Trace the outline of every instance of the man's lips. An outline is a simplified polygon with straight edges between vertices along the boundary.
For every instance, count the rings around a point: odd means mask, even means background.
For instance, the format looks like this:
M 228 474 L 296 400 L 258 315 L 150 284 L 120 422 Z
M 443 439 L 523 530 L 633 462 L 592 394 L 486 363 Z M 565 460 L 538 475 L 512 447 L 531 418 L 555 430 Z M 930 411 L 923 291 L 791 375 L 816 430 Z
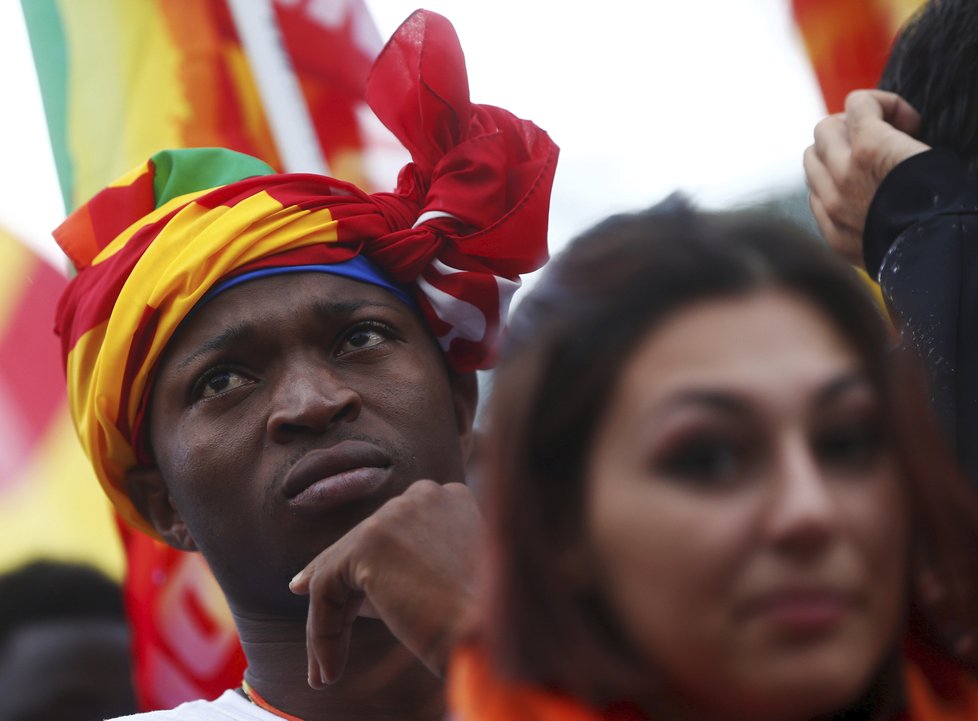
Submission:
M 336 506 L 368 496 L 380 487 L 388 477 L 392 462 L 389 456 L 378 447 L 367 441 L 341 441 L 328 448 L 311 451 L 302 457 L 286 474 L 282 487 L 283 492 L 291 506 Z

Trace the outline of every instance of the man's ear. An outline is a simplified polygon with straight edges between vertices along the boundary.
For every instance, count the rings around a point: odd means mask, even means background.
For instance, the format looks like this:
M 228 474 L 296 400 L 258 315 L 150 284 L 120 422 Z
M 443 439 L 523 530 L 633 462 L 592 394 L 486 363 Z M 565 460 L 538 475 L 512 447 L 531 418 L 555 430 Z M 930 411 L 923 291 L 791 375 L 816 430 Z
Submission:
M 474 371 L 465 373 L 451 373 L 450 377 L 456 421 L 463 452 L 463 458 L 468 459 L 472 453 L 475 435 L 474 426 L 479 397 L 479 392 L 477 376 Z
M 127 493 L 139 512 L 156 530 L 167 544 L 180 550 L 189 551 L 199 550 L 180 514 L 174 507 L 164 479 L 158 469 L 154 467 L 135 467 L 126 472 L 125 478 Z

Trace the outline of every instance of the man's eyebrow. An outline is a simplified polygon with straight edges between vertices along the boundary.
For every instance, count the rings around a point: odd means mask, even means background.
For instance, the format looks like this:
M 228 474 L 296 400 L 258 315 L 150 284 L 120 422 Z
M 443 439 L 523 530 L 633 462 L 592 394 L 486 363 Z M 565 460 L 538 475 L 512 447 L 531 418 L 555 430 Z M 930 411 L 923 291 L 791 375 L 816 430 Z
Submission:
M 253 340 L 258 335 L 258 328 L 251 322 L 239 322 L 228 327 L 199 346 L 177 364 L 177 370 L 181 371 L 206 354 L 223 350 L 236 344 Z M 345 317 L 365 308 L 375 307 L 397 310 L 404 305 L 393 299 L 390 303 L 374 300 L 328 300 L 318 299 L 312 305 L 312 311 L 316 317 L 327 321 Z
M 320 299 L 313 302 L 312 309 L 317 318 L 327 320 L 349 316 L 360 310 L 373 307 L 397 310 L 405 306 L 397 300 L 387 302 L 376 300 L 330 300 Z
M 252 323 L 240 322 L 228 327 L 199 346 L 190 354 L 178 363 L 177 370 L 182 371 L 203 356 L 214 352 L 223 350 L 236 344 L 253 339 L 256 334 L 256 329 Z

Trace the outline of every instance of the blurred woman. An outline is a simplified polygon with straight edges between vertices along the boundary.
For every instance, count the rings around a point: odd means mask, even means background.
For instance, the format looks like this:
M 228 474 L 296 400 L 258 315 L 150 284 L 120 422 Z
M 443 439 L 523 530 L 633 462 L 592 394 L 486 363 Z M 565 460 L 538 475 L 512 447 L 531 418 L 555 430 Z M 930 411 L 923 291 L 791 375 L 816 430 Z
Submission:
M 756 215 L 703 215 L 674 202 L 644 213 L 613 218 L 578 239 L 551 267 L 520 307 L 494 384 L 487 449 L 490 543 L 488 602 L 478 631 L 457 656 L 450 677 L 452 706 L 459 721 L 542 719 L 741 719 L 782 721 L 822 718 L 978 719 L 978 502 L 957 471 L 932 423 L 921 380 L 910 356 L 893 347 L 885 322 L 853 272 L 827 250 L 791 228 Z

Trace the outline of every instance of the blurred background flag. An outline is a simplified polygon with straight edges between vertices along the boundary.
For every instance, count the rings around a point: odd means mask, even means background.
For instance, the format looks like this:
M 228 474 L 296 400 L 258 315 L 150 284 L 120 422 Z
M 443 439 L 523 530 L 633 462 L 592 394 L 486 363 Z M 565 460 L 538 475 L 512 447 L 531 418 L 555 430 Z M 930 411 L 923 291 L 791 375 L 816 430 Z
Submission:
M 58 341 L 52 331 L 55 305 L 66 282 L 65 276 L 0 227 L 0 571 L 6 571 L 38 556 L 91 563 L 119 578 L 124 563 L 107 501 L 94 492 L 95 477 L 76 439 L 68 411 Z
M 259 85 L 239 29 L 254 18 L 276 40 L 281 57 L 295 76 L 282 82 L 298 84 L 306 106 L 285 108 L 283 112 L 310 118 L 323 155 L 333 172 L 358 183 L 375 176 L 365 167 L 365 138 L 394 147 L 394 139 L 376 140 L 377 126 L 362 102 L 363 84 L 382 41 L 362 0 L 244 0 L 22 0 L 65 203 L 69 211 L 156 151 L 172 147 L 224 146 L 254 155 L 282 170 L 310 170 L 284 167 L 263 106 Z M 258 75 L 275 60 L 263 57 L 258 66 Z
M 793 12 L 829 112 L 841 112 L 844 108 L 845 96 L 854 89 L 876 87 L 896 32 L 923 0 L 792 0 Z
M 282 171 L 330 172 L 368 189 L 390 183 L 407 155 L 372 115 L 363 100 L 366 77 L 382 42 L 363 0 L 22 0 L 64 202 L 68 212 L 161 148 L 223 146 L 257 156 Z M 124 586 L 133 627 L 137 685 L 143 709 L 169 708 L 190 698 L 211 698 L 240 683 L 244 662 L 224 599 L 198 554 L 181 554 L 143 535 L 121 529 L 128 565 Z M 74 475 L 73 493 L 92 506 L 102 502 L 96 481 Z M 38 325 L 49 335 L 60 285 L 36 289 L 47 298 Z M 59 367 L 52 391 L 64 406 L 63 375 Z M 50 359 L 59 359 L 51 334 Z M 40 401 L 30 411 L 41 416 Z

